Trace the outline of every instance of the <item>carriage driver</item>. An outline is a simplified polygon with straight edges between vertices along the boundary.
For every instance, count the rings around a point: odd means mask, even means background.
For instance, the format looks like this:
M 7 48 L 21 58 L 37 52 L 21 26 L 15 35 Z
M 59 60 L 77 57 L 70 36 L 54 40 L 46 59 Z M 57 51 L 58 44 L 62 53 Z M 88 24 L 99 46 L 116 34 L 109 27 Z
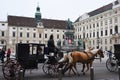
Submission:
M 48 41 L 48 45 L 47 43 L 49 53 L 52 52 L 53 52 L 55 57 L 57 56 L 58 48 L 55 46 L 54 41 L 53 37 L 54 39 L 54 37 L 51 33 L 49 40 Z

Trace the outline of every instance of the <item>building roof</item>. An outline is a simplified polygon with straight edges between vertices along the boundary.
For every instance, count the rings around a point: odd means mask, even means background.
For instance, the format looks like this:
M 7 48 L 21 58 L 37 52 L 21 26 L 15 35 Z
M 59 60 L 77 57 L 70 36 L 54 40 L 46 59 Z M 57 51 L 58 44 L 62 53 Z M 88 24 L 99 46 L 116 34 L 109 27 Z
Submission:
M 109 4 L 104 6 L 97 9 L 93 11 L 88 13 L 89 16 L 90 14 L 90 17 L 98 14 L 108 10 L 112 9 L 113 4 L 111 3 Z
M 37 27 L 37 25 L 35 19 L 35 18 L 28 17 L 18 16 L 13 16 L 9 15 L 8 18 L 8 24 L 9 26 L 13 26 L 20 27 L 18 26 L 27 27 Z M 45 19 L 40 20 L 42 21 L 44 28 L 48 28 L 61 29 L 66 29 L 67 27 L 67 21 L 61 20 Z

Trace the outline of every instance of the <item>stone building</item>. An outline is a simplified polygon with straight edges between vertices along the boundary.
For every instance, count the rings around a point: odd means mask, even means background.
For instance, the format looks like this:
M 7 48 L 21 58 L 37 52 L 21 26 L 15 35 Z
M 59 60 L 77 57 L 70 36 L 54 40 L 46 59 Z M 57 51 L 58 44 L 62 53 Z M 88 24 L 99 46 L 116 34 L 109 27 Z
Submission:
M 67 35 L 64 33 L 69 32 L 73 32 L 73 27 L 72 29 L 70 28 L 69 30 L 68 26 L 68 22 L 70 21 L 66 20 L 61 20 L 47 19 L 43 19 L 41 16 L 40 9 L 38 6 L 36 9 L 35 18 L 19 16 L 8 15 L 7 20 L 6 22 L 2 22 L 1 20 L 0 25 L 0 27 L 3 27 L 1 28 L 0 29 L 0 34 L 1 32 L 0 37 L 0 46 L 5 46 L 7 48 L 11 48 L 14 53 L 16 49 L 16 43 L 38 43 L 47 44 L 47 42 L 49 38 L 49 37 L 52 33 L 54 35 L 55 45 L 57 45 L 58 40 L 61 40 L 61 45 L 63 45 L 64 38 L 68 36 L 70 38 L 74 36 L 72 35 Z
M 111 3 L 101 7 L 95 10 L 84 14 L 78 17 L 78 18 L 74 23 L 73 25 L 75 29 L 75 33 L 74 33 L 76 45 L 79 40 L 80 40 L 82 44 L 81 46 L 85 48 L 85 49 L 89 47 L 91 47 L 98 48 L 98 47 L 103 49 L 104 50 L 110 50 L 114 51 L 114 44 L 120 44 L 120 0 L 116 0 L 118 1 L 115 1 Z

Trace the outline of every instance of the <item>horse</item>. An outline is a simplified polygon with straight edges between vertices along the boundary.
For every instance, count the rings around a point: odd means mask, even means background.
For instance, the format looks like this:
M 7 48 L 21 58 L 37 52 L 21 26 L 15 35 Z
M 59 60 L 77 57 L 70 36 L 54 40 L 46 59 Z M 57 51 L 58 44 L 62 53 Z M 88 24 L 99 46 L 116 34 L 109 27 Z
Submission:
M 79 62 L 83 64 L 83 69 L 82 70 L 84 75 L 85 75 L 85 72 L 87 72 L 89 70 L 89 67 L 91 67 L 93 65 L 93 61 L 94 61 L 95 56 L 100 55 L 100 57 L 102 57 L 103 58 L 104 57 L 103 51 L 101 49 L 94 49 L 94 50 L 91 50 L 86 53 L 85 52 L 75 51 L 74 52 L 71 52 L 71 56 L 72 58 L 68 58 L 68 57 L 70 57 L 70 56 L 68 56 L 67 55 L 63 57 L 64 59 L 63 60 L 73 59 L 71 60 L 72 62 L 71 62 L 71 66 L 73 66 L 69 69 L 69 76 L 71 71 L 71 70 L 74 71 L 75 74 L 75 71 L 76 71 L 76 73 L 79 75 L 79 73 L 76 67 L 76 63 Z M 87 70 L 86 71 L 84 71 L 85 65 L 87 65 Z M 73 69 L 75 69 L 73 70 Z M 74 71 L 74 70 L 76 70 Z M 67 58 L 67 59 L 66 59 Z

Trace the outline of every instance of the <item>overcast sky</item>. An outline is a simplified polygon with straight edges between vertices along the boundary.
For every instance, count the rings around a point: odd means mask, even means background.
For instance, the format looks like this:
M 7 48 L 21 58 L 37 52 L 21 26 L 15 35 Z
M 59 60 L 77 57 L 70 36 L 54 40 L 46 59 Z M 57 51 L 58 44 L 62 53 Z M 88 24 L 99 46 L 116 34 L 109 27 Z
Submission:
M 98 8 L 108 4 L 116 0 L 1 0 L 0 3 L 0 21 L 4 21 L 7 20 L 7 15 L 21 16 L 30 17 L 34 17 L 36 11 L 36 7 L 39 5 L 42 16 L 42 18 L 52 19 L 63 20 L 68 20 L 66 19 L 70 18 L 70 20 L 74 22 L 79 16 L 83 14 L 94 10 Z

